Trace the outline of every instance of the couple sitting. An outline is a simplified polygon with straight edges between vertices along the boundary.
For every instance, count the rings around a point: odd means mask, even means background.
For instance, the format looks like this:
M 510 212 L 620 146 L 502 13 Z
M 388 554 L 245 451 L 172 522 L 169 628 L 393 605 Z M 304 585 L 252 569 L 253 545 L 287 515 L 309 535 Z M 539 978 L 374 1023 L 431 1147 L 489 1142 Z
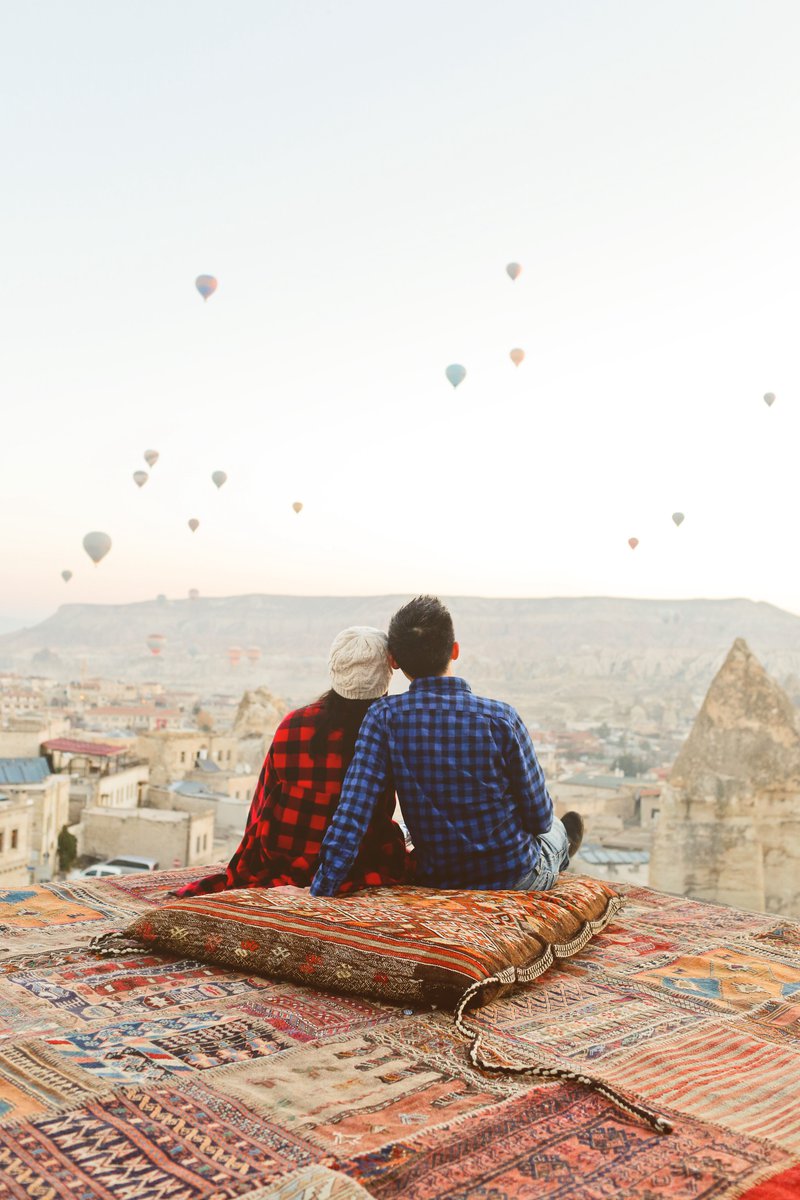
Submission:
M 531 739 L 518 713 L 507 704 L 475 696 L 467 683 L 452 672 L 459 653 L 450 614 L 436 597 L 417 597 L 392 616 L 388 636 L 368 627 L 347 628 L 334 639 L 329 660 L 332 688 L 319 701 L 287 715 L 277 729 L 258 782 L 244 837 L 225 872 L 207 877 L 176 891 L 179 897 L 253 886 L 310 886 L 312 895 L 331 896 L 361 887 L 409 883 L 436 888 L 549 890 L 580 844 L 584 824 L 576 812 L 557 819 Z M 402 670 L 412 683 L 406 694 L 386 696 L 393 668 Z M 414 856 L 407 852 L 403 833 L 393 819 L 396 793 L 414 845 Z

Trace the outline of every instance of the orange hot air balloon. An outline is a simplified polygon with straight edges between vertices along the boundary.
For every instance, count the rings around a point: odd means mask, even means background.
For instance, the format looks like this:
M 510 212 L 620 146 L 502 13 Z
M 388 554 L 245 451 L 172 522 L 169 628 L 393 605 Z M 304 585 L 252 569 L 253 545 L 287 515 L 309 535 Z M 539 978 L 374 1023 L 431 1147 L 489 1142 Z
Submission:
M 631 549 L 635 550 L 639 543 L 639 539 L 635 537 L 628 538 L 628 544 Z
M 192 518 L 187 521 L 188 526 L 192 532 L 196 531 L 200 524 L 199 520 L 195 518 Z
M 509 356 L 514 365 L 518 367 L 521 364 L 525 357 L 525 351 L 519 348 L 511 349 Z
M 257 663 L 261 659 L 262 653 L 260 647 L 256 646 L 249 646 L 246 652 L 247 659 L 253 664 Z
M 148 636 L 146 640 L 146 644 L 154 656 L 159 656 L 166 643 L 166 637 L 162 634 L 156 633 Z
M 292 507 L 295 513 L 298 514 L 302 511 L 303 507 L 303 502 L 296 501 L 292 503 Z
M 227 652 L 230 663 L 232 667 L 238 666 L 241 660 L 242 654 L 241 648 L 237 646 L 230 646 Z

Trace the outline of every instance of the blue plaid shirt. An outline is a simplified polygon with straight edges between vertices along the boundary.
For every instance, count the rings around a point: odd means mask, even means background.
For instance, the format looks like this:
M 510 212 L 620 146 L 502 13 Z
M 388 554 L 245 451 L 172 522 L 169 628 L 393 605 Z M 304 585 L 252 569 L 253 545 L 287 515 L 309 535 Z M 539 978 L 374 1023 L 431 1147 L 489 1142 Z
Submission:
M 415 678 L 406 694 L 382 698 L 370 707 L 363 721 L 353 759 L 345 777 L 340 800 L 322 844 L 319 866 L 310 890 L 313 895 L 335 895 L 355 859 L 376 804 L 394 782 L 404 817 L 416 848 L 418 884 L 437 888 L 511 889 L 537 865 L 540 851 L 536 838 L 552 827 L 553 807 L 531 739 L 519 715 L 510 705 L 474 695 L 465 680 L 450 675 Z

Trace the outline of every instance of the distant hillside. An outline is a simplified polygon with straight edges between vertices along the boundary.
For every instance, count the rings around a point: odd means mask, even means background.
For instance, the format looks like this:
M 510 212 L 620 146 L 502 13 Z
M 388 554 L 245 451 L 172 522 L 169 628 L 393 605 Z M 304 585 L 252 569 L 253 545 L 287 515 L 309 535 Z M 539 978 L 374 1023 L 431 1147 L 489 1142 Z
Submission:
M 516 702 L 530 722 L 546 724 L 555 719 L 610 719 L 622 717 L 636 704 L 655 716 L 673 708 L 686 718 L 693 716 L 712 677 L 736 637 L 743 636 L 764 665 L 791 693 L 800 691 L 800 618 L 770 605 L 741 599 L 668 601 L 604 598 L 498 599 L 448 598 L 462 646 L 461 669 L 476 689 Z M 55 615 L 33 627 L 0 636 L 1 668 L 75 678 L 82 672 L 138 680 L 162 677 L 164 682 L 232 692 L 263 682 L 293 705 L 304 701 L 325 689 L 328 645 L 337 631 L 348 624 L 373 624 L 385 628 L 391 614 L 407 597 L 299 597 L 254 595 L 147 602 L 127 605 L 63 605 Z M 234 670 L 226 659 L 228 646 L 260 646 L 263 655 L 256 667 L 244 660 Z M 144 646 L 147 635 L 158 632 L 167 638 L 163 656 L 156 661 Z

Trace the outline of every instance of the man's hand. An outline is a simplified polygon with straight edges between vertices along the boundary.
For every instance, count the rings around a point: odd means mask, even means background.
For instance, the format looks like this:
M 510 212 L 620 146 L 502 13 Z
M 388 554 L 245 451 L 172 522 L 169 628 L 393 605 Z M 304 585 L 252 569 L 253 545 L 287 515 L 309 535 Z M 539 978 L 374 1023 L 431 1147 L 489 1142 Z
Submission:
M 273 892 L 277 892 L 284 896 L 295 895 L 309 895 L 309 888 L 304 886 L 304 888 L 293 885 L 282 885 L 269 889 Z

